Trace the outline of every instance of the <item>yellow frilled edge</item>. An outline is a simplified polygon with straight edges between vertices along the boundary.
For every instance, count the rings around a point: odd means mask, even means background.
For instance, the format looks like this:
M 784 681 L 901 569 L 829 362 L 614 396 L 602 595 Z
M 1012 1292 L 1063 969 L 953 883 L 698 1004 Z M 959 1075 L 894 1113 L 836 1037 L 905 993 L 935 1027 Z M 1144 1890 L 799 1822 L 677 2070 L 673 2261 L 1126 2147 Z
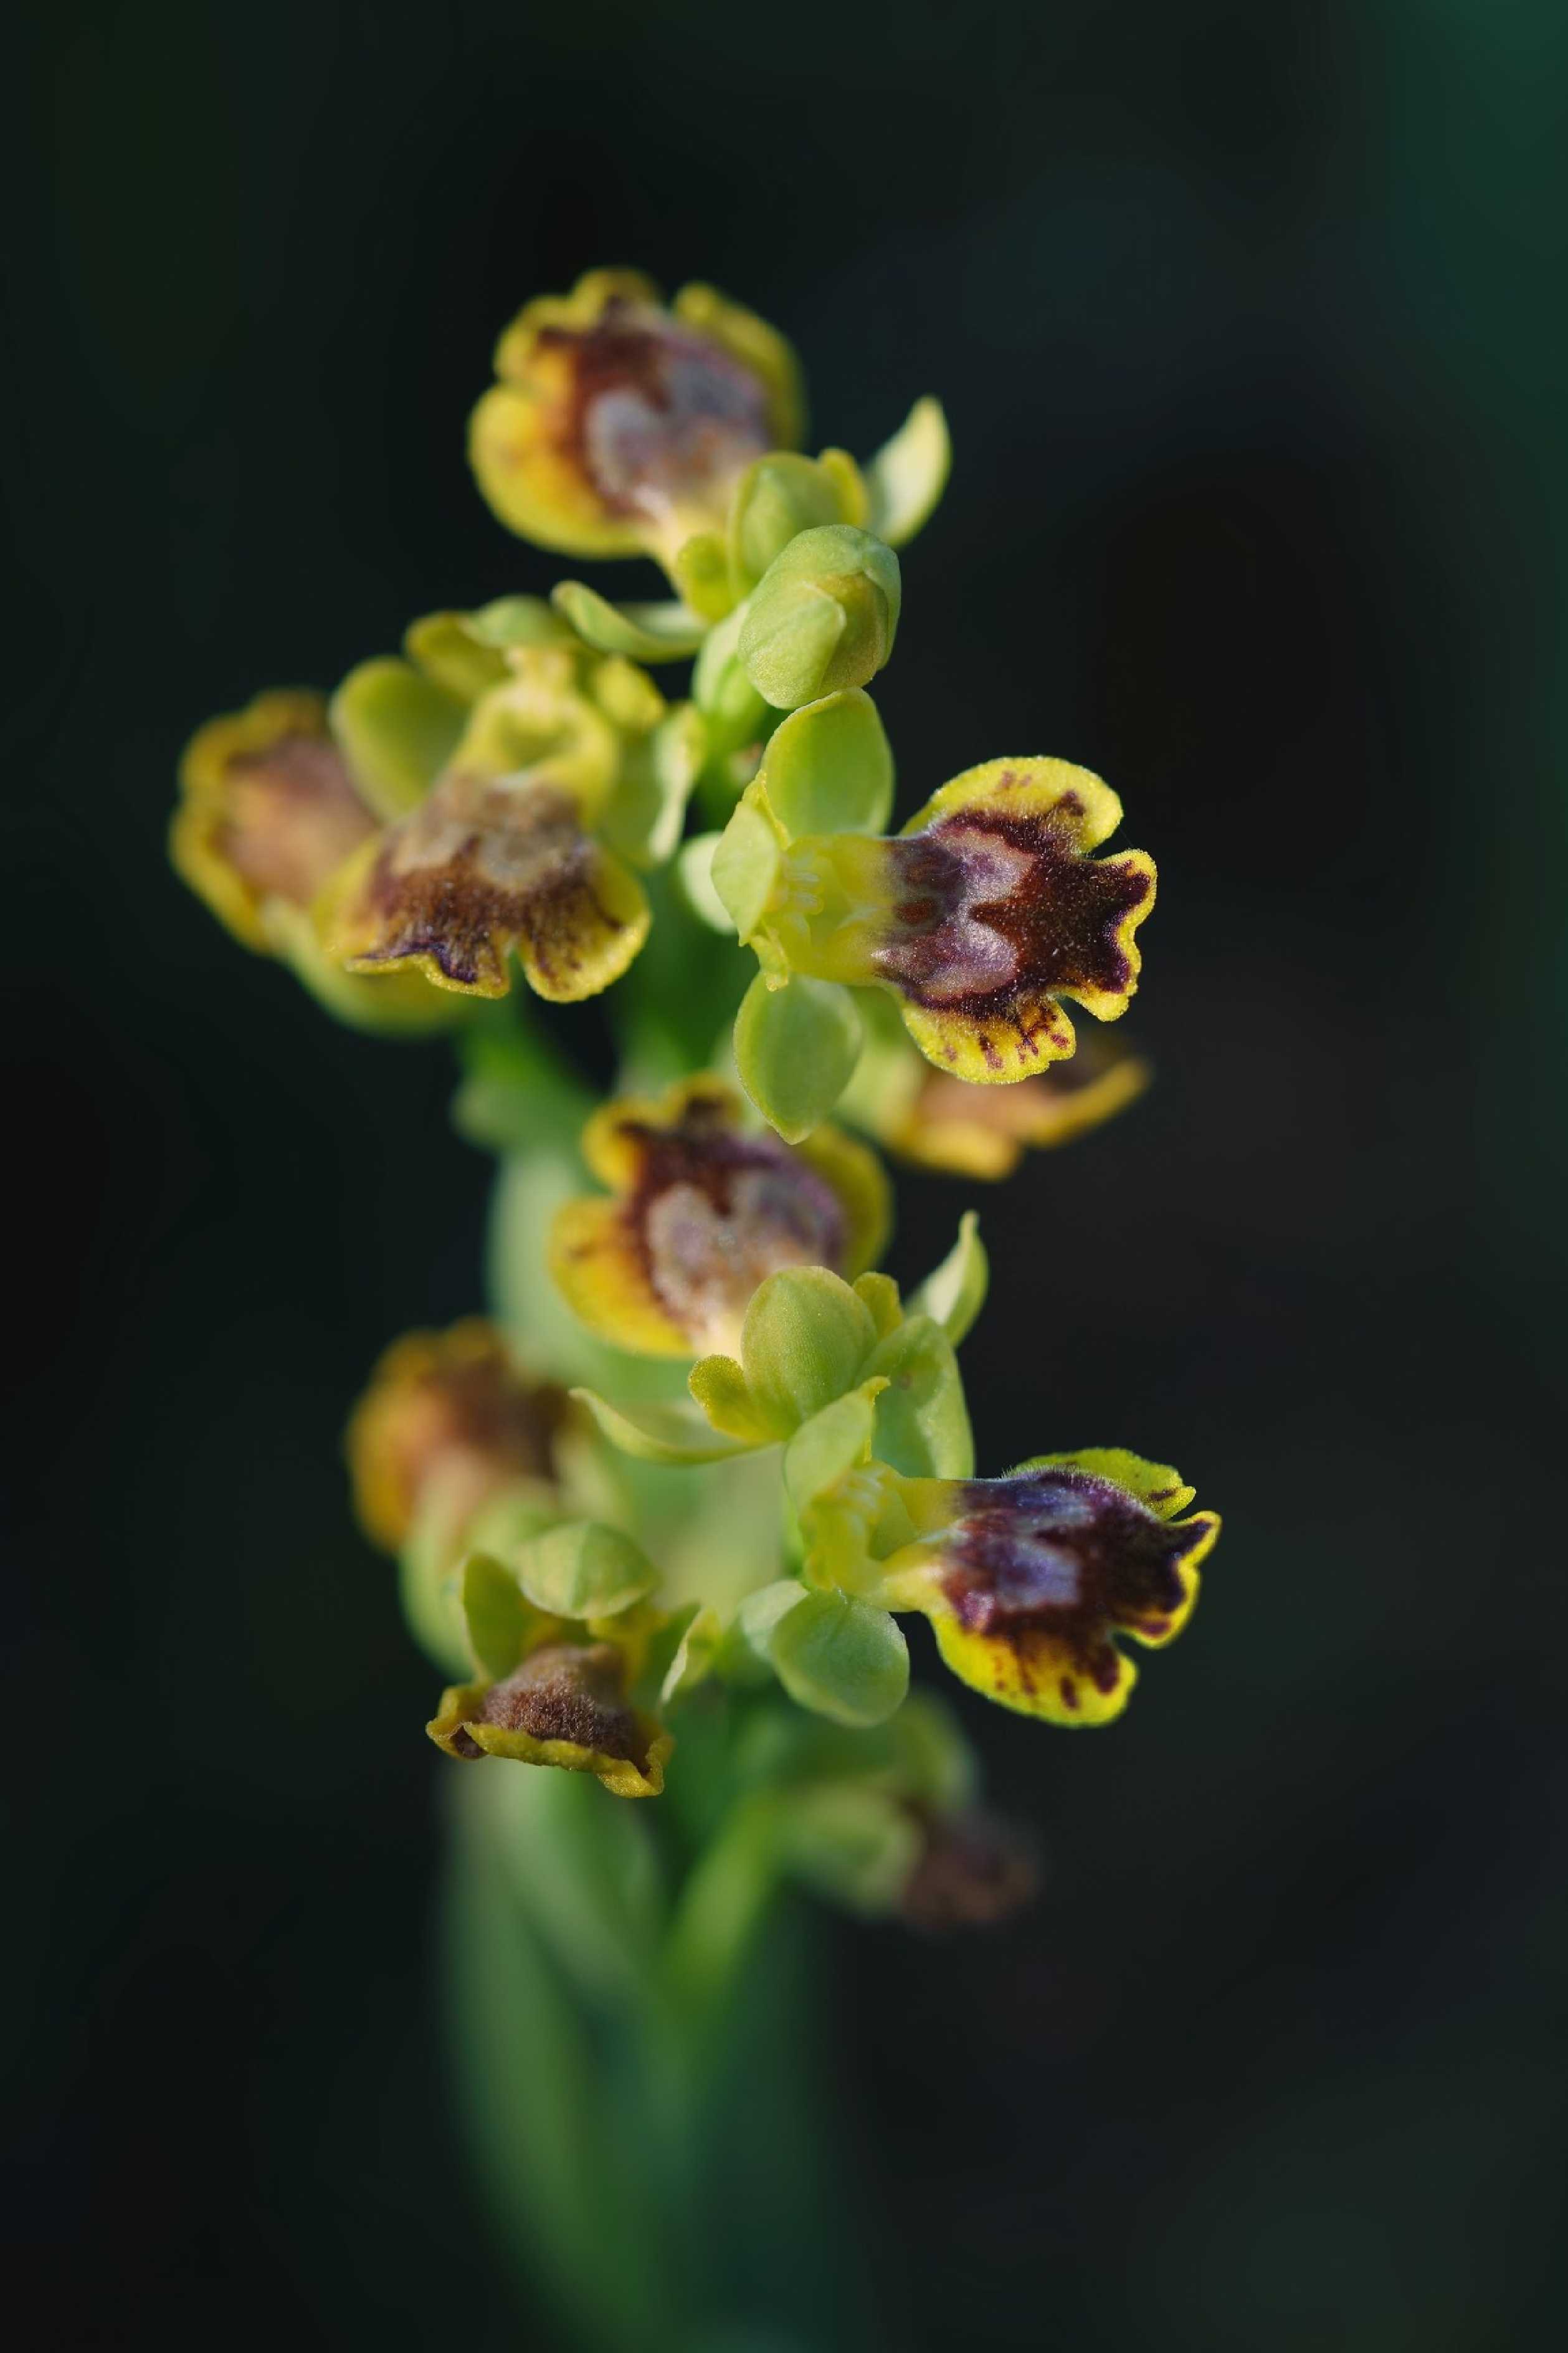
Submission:
M 584 830 L 575 797 L 545 777 L 488 779 L 456 772 L 440 780 L 420 808 L 357 851 L 335 878 L 322 913 L 327 953 L 353 973 L 374 978 L 413 969 L 437 990 L 490 998 L 504 997 L 510 987 L 509 955 L 514 948 L 531 987 L 545 998 L 570 1003 L 597 994 L 626 970 L 647 939 L 651 912 L 640 883 L 621 860 Z
M 584 405 L 592 393 L 580 383 L 584 344 L 615 306 L 631 306 L 656 328 L 681 329 L 702 339 L 749 372 L 757 383 L 761 428 L 747 459 L 797 445 L 805 419 L 796 358 L 784 337 L 756 316 L 702 283 L 682 287 L 667 311 L 657 285 L 640 271 L 603 268 L 586 273 L 566 295 L 531 300 L 500 338 L 494 357 L 498 383 L 480 397 L 469 423 L 469 458 L 480 491 L 500 519 L 519 534 L 555 553 L 614 558 L 642 554 L 650 543 L 647 518 L 614 511 L 587 471 L 582 447 Z M 731 480 L 716 484 L 710 524 L 721 522 Z
M 902 829 L 901 839 L 928 833 L 945 846 L 960 846 L 966 833 L 1000 839 L 1028 861 L 1013 893 L 973 902 L 978 916 L 1014 941 L 1019 966 L 1009 987 L 958 990 L 946 1001 L 922 1001 L 917 983 L 894 982 L 908 1034 L 931 1064 L 971 1084 L 1014 1083 L 1073 1053 L 1077 1039 L 1061 1000 L 1070 999 L 1104 1022 L 1121 1017 L 1136 988 L 1142 958 L 1134 934 L 1153 905 L 1157 882 L 1153 861 L 1139 849 L 1096 860 L 1088 855 L 1113 832 L 1122 818 L 1119 796 L 1090 772 L 1057 759 L 1016 758 L 988 761 L 949 782 Z
M 449 1686 L 426 1730 L 429 1737 L 449 1756 L 468 1762 L 492 1757 L 593 1775 L 612 1794 L 628 1799 L 662 1795 L 665 1769 L 675 1746 L 672 1735 L 640 1710 L 604 1706 L 601 1694 L 584 1690 L 584 1676 L 594 1675 L 583 1663 L 610 1647 L 600 1643 L 590 1650 L 563 1644 L 535 1651 L 511 1678 Z M 587 1740 L 485 1719 L 484 1708 L 497 1706 L 494 1695 L 519 1683 L 542 1660 L 548 1660 L 562 1688 L 543 1691 L 533 1715 L 536 1725 L 548 1725 L 554 1708 L 574 1731 L 591 1730 Z
M 691 1181 L 707 1149 L 716 1156 L 737 1138 L 754 1143 L 782 1175 L 795 1164 L 820 1178 L 833 1193 L 844 1216 L 844 1263 L 831 1270 L 851 1281 L 873 1263 L 885 1246 L 890 1221 L 890 1187 L 874 1152 L 836 1128 L 824 1125 L 794 1147 L 755 1129 L 738 1093 L 721 1079 L 704 1075 L 680 1082 L 660 1098 L 623 1098 L 597 1110 L 584 1128 L 581 1147 L 589 1167 L 616 1198 L 577 1199 L 563 1206 L 552 1229 L 549 1260 L 552 1278 L 572 1309 L 589 1328 L 616 1345 L 638 1354 L 689 1359 L 707 1346 L 711 1336 L 679 1321 L 656 1285 L 647 1228 L 649 1164 L 656 1138 L 667 1138 L 678 1147 L 691 1174 L 672 1176 L 670 1182 Z M 778 1264 L 798 1262 L 780 1255 Z
M 1115 1638 L 1128 1638 L 1144 1648 L 1163 1647 L 1182 1630 L 1193 1612 L 1200 1588 L 1199 1567 L 1217 1539 L 1222 1523 L 1215 1512 L 1183 1514 L 1194 1492 L 1173 1471 L 1120 1449 L 1091 1449 L 1037 1458 L 1002 1482 L 900 1481 L 898 1499 L 916 1535 L 888 1559 L 871 1591 L 885 1607 L 919 1611 L 929 1619 L 945 1664 L 967 1685 L 1010 1710 L 1068 1727 L 1099 1726 L 1121 1714 L 1138 1671 Z M 1091 1569 L 1078 1562 L 1072 1595 L 1044 1603 L 1034 1615 L 1003 1613 L 994 1628 L 965 1622 L 961 1550 L 954 1539 L 955 1524 L 973 1517 L 1029 1472 L 1079 1471 L 1117 1492 L 1145 1519 L 1163 1525 L 1173 1541 L 1152 1563 L 1130 1558 Z

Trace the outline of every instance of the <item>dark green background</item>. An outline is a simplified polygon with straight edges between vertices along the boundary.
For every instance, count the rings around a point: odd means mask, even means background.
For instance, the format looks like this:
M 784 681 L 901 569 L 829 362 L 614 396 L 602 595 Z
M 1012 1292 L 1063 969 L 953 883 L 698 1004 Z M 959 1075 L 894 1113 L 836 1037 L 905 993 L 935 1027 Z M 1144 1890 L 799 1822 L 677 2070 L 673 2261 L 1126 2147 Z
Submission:
M 9 642 L 7 1155 L 31 1199 L 9 1223 L 17 1449 L 11 1927 L 18 2072 L 9 2298 L 38 2269 L 51 2343 L 516 2343 L 439 2100 L 426 1960 L 437 1768 L 419 1733 L 430 1681 L 400 1631 L 386 1571 L 348 1525 L 336 1445 L 345 1406 L 387 1336 L 476 1303 L 486 1166 L 445 1131 L 445 1059 L 333 1032 L 280 972 L 238 953 L 162 864 L 174 759 L 193 723 L 275 681 L 331 681 L 421 609 L 547 585 L 552 568 L 493 524 L 465 478 L 461 425 L 510 311 L 603 259 L 713 279 L 792 332 L 808 366 L 819 438 L 869 449 L 927 388 L 947 400 L 959 453 L 948 504 L 907 559 L 904 629 L 880 690 L 910 807 L 959 766 L 1010 748 L 1050 749 L 1107 774 L 1163 875 L 1135 1022 L 1161 1082 L 1127 1120 L 984 1199 L 996 1300 L 966 1353 L 984 1469 L 1039 1448 L 1120 1440 L 1178 1461 L 1228 1520 L 1199 1617 L 1110 1734 L 1069 1738 L 967 1706 L 1003 1801 L 1036 1821 L 1050 1863 L 1043 1903 L 1017 1927 L 960 1946 L 843 1931 L 837 2029 L 891 2348 L 1064 2348 L 1064 2353 L 1479 2353 L 1553 2340 L 1564 1968 L 1559 1216 L 1565 1124 L 1555 1086 L 1564 817 L 1551 725 L 1561 586 L 1562 14 L 1454 0 L 1316 0 L 1310 5 L 855 7 L 209 5 L 36 10 L 8 438 L 25 595 Z M 918 1272 L 949 1237 L 963 1189 L 909 1180 L 896 1269 Z

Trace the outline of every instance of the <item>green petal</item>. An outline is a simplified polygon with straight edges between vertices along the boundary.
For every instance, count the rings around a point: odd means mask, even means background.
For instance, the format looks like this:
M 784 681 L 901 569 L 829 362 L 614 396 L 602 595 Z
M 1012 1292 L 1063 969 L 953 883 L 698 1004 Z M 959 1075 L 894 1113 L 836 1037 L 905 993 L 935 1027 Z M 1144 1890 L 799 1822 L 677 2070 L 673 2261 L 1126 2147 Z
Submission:
M 658 1574 L 638 1546 L 621 1531 L 593 1522 L 580 1522 L 557 1526 L 521 1546 L 510 1562 L 527 1599 L 549 1614 L 578 1620 L 599 1619 L 617 1614 L 653 1589 Z
M 910 1314 L 926 1314 L 942 1325 L 955 1347 L 962 1343 L 976 1319 L 987 1294 L 989 1273 L 988 1258 L 979 1235 L 977 1213 L 966 1210 L 961 1219 L 959 1236 L 953 1249 L 912 1295 L 909 1304 Z
M 909 1687 L 909 1657 L 903 1634 L 889 1611 L 834 1592 L 806 1592 L 797 1606 L 784 1613 L 773 1629 L 768 1651 L 784 1689 L 801 1705 L 847 1726 L 869 1727 L 886 1721 L 902 1703 Z
M 563 580 L 552 590 L 552 603 L 584 642 L 597 650 L 650 663 L 686 659 L 696 652 L 708 630 L 708 623 L 679 600 L 616 605 L 583 583 Z
M 795 712 L 783 722 L 770 740 L 760 778 L 773 814 L 789 837 L 851 832 L 877 835 L 886 830 L 893 806 L 894 771 L 891 751 L 875 704 L 862 689 L 842 691 Z
M 943 410 L 936 400 L 929 396 L 918 400 L 903 426 L 863 469 L 870 499 L 869 527 L 889 546 L 902 546 L 921 529 L 942 497 L 951 466 L 951 443 Z
M 733 1041 L 736 1068 L 745 1092 L 755 1107 L 787 1142 L 800 1142 L 831 1112 L 855 1068 L 862 1042 L 859 1018 L 848 988 L 795 975 L 784 987 L 773 989 L 761 974 L 750 987 L 735 1018 Z
M 404 634 L 404 649 L 420 672 L 467 704 L 506 680 L 510 670 L 503 651 L 489 643 L 476 630 L 473 616 L 455 611 L 440 611 L 416 618 Z

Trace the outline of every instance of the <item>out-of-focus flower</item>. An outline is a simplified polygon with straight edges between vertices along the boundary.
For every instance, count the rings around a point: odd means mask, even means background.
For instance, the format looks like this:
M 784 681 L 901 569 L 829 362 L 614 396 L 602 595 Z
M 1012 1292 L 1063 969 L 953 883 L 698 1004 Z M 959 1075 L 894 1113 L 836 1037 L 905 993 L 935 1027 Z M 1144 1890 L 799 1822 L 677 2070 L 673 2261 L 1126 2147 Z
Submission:
M 397 807 L 372 773 L 347 758 L 332 710 L 322 696 L 302 690 L 279 690 L 258 695 L 244 711 L 211 720 L 194 735 L 181 764 L 181 799 L 171 828 L 170 853 L 176 871 L 245 946 L 287 962 L 334 1014 L 362 1027 L 422 1029 L 449 1023 L 458 1008 L 443 1006 L 422 984 L 406 979 L 392 991 L 377 991 L 344 974 L 321 950 L 314 916 L 326 886 Z M 448 701 L 454 740 L 463 722 L 462 705 Z
M 1068 1725 L 1101 1724 L 1120 1714 L 1137 1674 L 1117 1637 L 1153 1648 L 1170 1641 L 1184 1624 L 1198 1597 L 1198 1567 L 1219 1534 L 1218 1515 L 1205 1511 L 1181 1517 L 1194 1493 L 1174 1472 L 1118 1449 L 1037 1458 L 995 1480 L 910 1479 L 872 1460 L 847 1472 L 806 1508 L 807 1577 L 892 1610 L 919 1610 L 931 1619 L 943 1660 L 963 1682 L 1011 1709 Z
M 893 1001 L 881 992 L 864 992 L 859 1005 L 867 1038 L 858 1065 L 839 1105 L 841 1114 L 899 1158 L 924 1168 L 995 1181 L 1011 1175 L 1026 1149 L 1050 1149 L 1077 1138 L 1118 1114 L 1146 1090 L 1151 1075 L 1147 1062 L 1113 1035 L 1080 1037 L 1072 1058 L 1008 1088 L 977 1088 L 931 1066 L 912 1048 Z
M 669 565 L 694 533 L 722 527 L 735 484 L 752 462 L 771 450 L 793 448 L 804 421 L 798 370 L 787 343 L 763 322 L 704 285 L 687 285 L 666 308 L 654 283 L 636 270 L 601 269 L 585 274 L 569 294 L 530 301 L 500 338 L 494 359 L 498 383 L 481 397 L 470 423 L 470 457 L 480 490 L 500 518 L 520 534 L 549 549 L 592 557 L 655 553 Z
M 507 675 L 479 698 L 441 775 L 417 808 L 363 844 L 334 877 L 324 917 L 326 951 L 354 974 L 380 976 L 416 971 L 440 991 L 486 997 L 508 993 L 512 949 L 537 994 L 568 1002 L 598 993 L 628 966 L 645 940 L 650 918 L 646 895 L 627 862 L 657 864 L 672 852 L 701 754 L 701 724 L 689 706 L 669 707 L 646 673 L 621 656 L 599 659 L 574 644 L 521 644 L 510 650 Z
M 496 1326 L 476 1316 L 440 1332 L 415 1331 L 394 1343 L 380 1358 L 349 1425 L 346 1443 L 357 1514 L 371 1539 L 388 1552 L 399 1551 L 421 1519 L 438 1518 L 447 1551 L 458 1546 L 485 1504 L 521 1483 L 552 1504 L 561 1473 L 560 1445 L 573 1415 L 563 1391 L 522 1374 Z
M 1121 819 L 1118 797 L 1089 772 L 1052 759 L 994 760 L 969 771 L 942 788 L 894 839 L 880 838 L 849 794 L 831 831 L 823 823 L 834 803 L 819 779 L 841 773 L 846 697 L 834 696 L 797 712 L 779 729 L 713 856 L 713 882 L 762 965 L 761 986 L 781 993 L 796 975 L 823 984 L 880 987 L 893 994 L 912 1040 L 936 1067 L 969 1082 L 1015 1082 L 1072 1053 L 1075 1035 L 1062 1005 L 1068 998 L 1106 1021 L 1122 1013 L 1137 984 L 1141 955 L 1133 934 L 1154 901 L 1154 866 L 1141 850 L 1090 858 Z M 737 1058 L 749 1092 L 764 1094 L 784 1016 L 759 1003 L 737 1023 Z
M 889 1188 L 873 1153 L 826 1126 L 794 1149 L 748 1119 L 738 1094 L 720 1080 L 700 1077 L 678 1084 L 660 1101 L 629 1098 L 610 1103 L 593 1115 L 582 1141 L 587 1164 L 616 1198 L 571 1201 L 558 1214 L 551 1243 L 551 1271 L 572 1308 L 602 1337 L 640 1353 L 687 1357 L 738 1346 L 744 1312 L 760 1282 L 783 1266 L 814 1265 L 852 1279 L 876 1260 L 887 1237 Z

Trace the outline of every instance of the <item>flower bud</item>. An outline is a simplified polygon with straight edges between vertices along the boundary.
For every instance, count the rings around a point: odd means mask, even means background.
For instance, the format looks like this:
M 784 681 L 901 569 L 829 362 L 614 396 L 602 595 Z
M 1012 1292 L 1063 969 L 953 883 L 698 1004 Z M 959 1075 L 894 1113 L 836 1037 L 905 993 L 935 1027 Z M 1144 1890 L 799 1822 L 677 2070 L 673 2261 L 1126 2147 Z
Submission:
M 800 532 L 774 558 L 749 600 L 740 635 L 740 657 L 757 691 L 773 707 L 791 711 L 841 689 L 864 686 L 890 656 L 900 614 L 900 588 L 898 559 L 884 543 L 856 527 L 837 523 Z

